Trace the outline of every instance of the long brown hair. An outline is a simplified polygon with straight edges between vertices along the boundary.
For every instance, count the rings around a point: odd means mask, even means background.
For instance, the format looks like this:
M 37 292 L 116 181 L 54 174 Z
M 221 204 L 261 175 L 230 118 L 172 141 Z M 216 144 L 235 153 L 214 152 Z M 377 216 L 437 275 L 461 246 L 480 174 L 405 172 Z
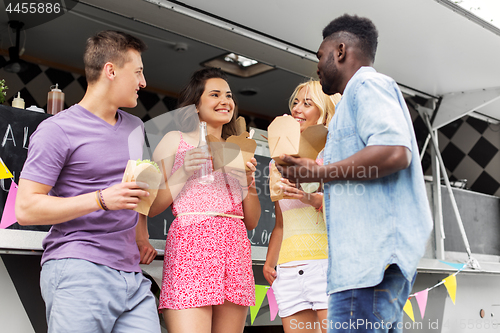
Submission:
M 219 68 L 205 68 L 194 72 L 188 84 L 181 92 L 178 101 L 178 106 L 179 108 L 194 104 L 197 108 L 199 106 L 201 97 L 205 89 L 206 80 L 214 78 L 219 78 L 224 80 L 229 83 L 226 74 Z M 235 106 L 233 116 L 229 123 L 223 125 L 222 130 L 222 138 L 225 139 L 232 135 L 236 135 L 236 133 L 237 104 L 235 100 Z M 187 113 L 182 117 L 183 130 L 189 132 L 195 129 L 199 120 L 194 118 L 192 113 Z

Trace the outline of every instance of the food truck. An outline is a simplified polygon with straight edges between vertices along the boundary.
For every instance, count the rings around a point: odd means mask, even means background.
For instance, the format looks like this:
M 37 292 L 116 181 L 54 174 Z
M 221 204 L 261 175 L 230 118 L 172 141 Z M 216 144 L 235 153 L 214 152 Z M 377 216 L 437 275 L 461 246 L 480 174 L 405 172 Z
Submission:
M 83 96 L 86 86 L 81 59 L 86 38 L 103 29 L 121 30 L 135 35 L 145 41 L 149 49 L 142 55 L 148 87 L 139 95 L 139 106 L 128 111 L 140 117 L 145 123 L 175 108 L 176 97 L 192 72 L 202 66 L 227 67 L 241 113 L 256 132 L 258 169 L 256 179 L 262 211 L 259 227 L 247 233 L 252 246 L 252 258 L 256 284 L 268 288 L 261 271 L 274 222 L 274 206 L 269 198 L 267 166 L 270 161 L 266 130 L 271 120 L 288 112 L 287 101 L 296 85 L 311 77 L 316 77 L 316 51 L 322 39 L 321 31 L 332 19 L 345 13 L 369 17 L 379 29 L 379 43 L 375 64 L 377 70 L 394 78 L 399 85 L 410 109 L 422 156 L 429 202 L 433 214 L 434 229 L 425 254 L 418 267 L 418 274 L 404 318 L 404 332 L 489 332 L 500 328 L 500 198 L 500 137 L 498 133 L 500 118 L 500 67 L 496 64 L 500 51 L 500 30 L 449 0 L 360 0 L 342 1 L 320 0 L 307 3 L 295 0 L 262 1 L 195 0 L 177 1 L 151 0 L 68 0 L 59 2 L 61 11 L 49 18 L 42 15 L 22 16 L 22 6 L 1 4 L 0 24 L 4 27 L 1 43 L 0 79 L 4 78 L 8 88 L 6 105 L 0 105 L 0 158 L 13 175 L 0 180 L 0 212 L 5 216 L 12 213 L 12 195 L 26 156 L 29 138 L 39 123 L 51 115 L 47 113 L 10 107 L 18 92 L 27 108 L 34 105 L 47 111 L 47 94 L 56 82 L 65 94 L 65 108 L 78 102 Z M 0 227 L 0 321 L 4 332 L 46 332 L 45 310 L 39 287 L 41 244 L 48 227 L 22 227 L 6 218 Z M 160 254 L 151 265 L 142 267 L 157 289 L 161 284 L 162 256 L 172 215 L 168 211 L 148 221 L 151 241 Z M 249 313 L 245 331 L 278 332 L 281 324 L 279 317 L 272 318 L 269 300 L 264 296 L 261 303 Z M 6 64 L 15 59 L 21 72 Z

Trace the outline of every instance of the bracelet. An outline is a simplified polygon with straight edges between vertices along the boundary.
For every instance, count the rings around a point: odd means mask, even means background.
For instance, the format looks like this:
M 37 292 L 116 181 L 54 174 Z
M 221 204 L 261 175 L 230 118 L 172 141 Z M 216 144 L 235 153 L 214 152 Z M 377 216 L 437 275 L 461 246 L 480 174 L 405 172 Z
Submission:
M 322 203 L 320 206 L 321 207 L 319 207 L 315 209 L 319 212 L 321 212 L 323 205 Z
M 101 204 L 103 209 L 106 211 L 108 211 L 109 210 L 106 205 L 102 194 L 102 190 L 98 190 L 99 194 L 99 200 Z
M 104 210 L 104 209 L 101 204 L 100 202 L 99 195 L 99 190 L 95 191 L 95 199 L 100 209 Z
M 251 183 L 247 186 L 242 186 L 241 189 L 245 189 L 247 190 L 253 185 L 255 185 L 255 178 L 253 178 Z

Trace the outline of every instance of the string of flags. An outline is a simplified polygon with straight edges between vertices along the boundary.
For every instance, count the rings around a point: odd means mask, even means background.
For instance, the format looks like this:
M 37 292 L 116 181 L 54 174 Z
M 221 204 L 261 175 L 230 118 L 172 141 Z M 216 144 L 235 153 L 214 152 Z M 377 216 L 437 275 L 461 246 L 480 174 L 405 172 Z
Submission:
M 6 229 L 17 221 L 15 215 L 15 198 L 16 200 L 18 186 L 15 182 L 13 175 L 7 167 L 0 156 L 0 179 L 12 179 L 11 183 L 1 219 L 0 222 L 0 229 Z
M 445 286 L 452 301 L 455 305 L 457 285 L 456 275 L 470 265 L 470 259 L 467 263 L 463 264 L 452 263 L 444 261 L 441 262 L 457 269 L 457 271 L 433 286 L 424 290 L 410 294 L 404 306 L 403 310 L 414 323 L 415 321 L 413 307 L 411 301 L 412 297 L 416 299 L 422 319 L 424 319 L 429 291 L 443 285 Z M 251 325 L 252 325 L 259 311 L 266 296 L 267 296 L 270 313 L 270 320 L 274 321 L 278 312 L 278 308 L 272 287 L 264 285 L 255 285 L 256 301 L 255 305 L 250 307 L 251 321 Z
M 12 179 L 11 183 L 0 223 L 0 229 L 6 229 L 17 221 L 15 215 L 15 202 L 17 194 L 18 185 L 16 183 L 13 175 L 0 157 L 0 179 Z M 272 322 L 274 320 L 278 312 L 278 308 L 274 293 L 270 286 L 262 285 L 255 285 L 256 301 L 256 305 L 250 307 L 251 317 L 251 323 L 252 325 L 260 309 L 265 298 L 267 297 L 270 310 L 271 320 Z
M 457 285 L 456 275 L 471 264 L 471 259 L 466 264 L 459 264 L 442 261 L 441 262 L 457 269 L 455 273 L 450 275 L 435 285 L 426 289 L 410 295 L 405 304 L 403 310 L 414 323 L 415 321 L 413 307 L 410 300 L 415 297 L 422 319 L 424 319 L 429 290 L 430 291 L 444 284 L 453 303 L 455 305 Z M 0 157 L 0 179 L 12 179 L 11 183 L 0 223 L 0 229 L 5 229 L 17 222 L 15 215 L 15 203 L 18 186 L 15 182 L 13 175 Z M 270 320 L 274 321 L 278 312 L 278 307 L 272 287 L 264 285 L 255 285 L 255 291 L 256 301 L 255 305 L 250 307 L 251 321 L 252 326 L 264 300 L 267 296 L 270 312 Z
M 13 175 L 0 157 L 0 179 L 12 179 L 11 183 L 0 223 L 0 229 L 6 229 L 17 221 L 15 215 L 15 201 L 17 194 L 18 185 L 16 183 Z M 278 308 L 274 293 L 270 286 L 262 285 L 255 285 L 256 300 L 256 304 L 250 307 L 251 317 L 251 323 L 252 325 L 260 309 L 265 298 L 267 297 L 270 310 L 271 321 L 275 320 L 276 316 L 278 312 Z
M 255 305 L 250 307 L 251 325 L 253 325 L 255 319 L 261 307 L 264 300 L 267 296 L 270 312 L 270 321 L 274 321 L 278 312 L 278 307 L 274 293 L 272 287 L 264 285 L 255 285 L 255 294 L 256 298 Z
M 454 305 L 455 303 L 457 286 L 456 275 L 464 269 L 470 265 L 471 261 L 470 259 L 467 263 L 463 264 L 459 264 L 442 261 L 441 262 L 457 269 L 457 270 L 454 274 L 450 275 L 435 285 L 431 287 L 421 291 L 415 293 L 410 295 L 405 304 L 403 310 L 409 317 L 414 323 L 415 321 L 412 303 L 411 304 L 410 299 L 414 297 L 416 299 L 420 312 L 422 320 L 425 315 L 425 311 L 427 303 L 428 295 L 429 291 L 438 287 L 444 284 Z

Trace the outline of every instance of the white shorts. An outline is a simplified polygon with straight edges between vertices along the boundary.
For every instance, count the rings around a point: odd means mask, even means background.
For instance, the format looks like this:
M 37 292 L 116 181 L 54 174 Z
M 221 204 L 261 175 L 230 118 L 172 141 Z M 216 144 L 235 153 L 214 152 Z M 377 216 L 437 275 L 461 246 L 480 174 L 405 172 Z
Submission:
M 327 279 L 328 259 L 323 259 L 319 260 L 310 260 L 300 262 L 308 264 L 292 267 L 286 267 L 293 266 L 293 262 L 280 265 L 277 268 L 277 277 L 272 286 L 278 306 L 279 314 L 281 318 L 290 316 L 300 311 L 308 309 L 319 310 L 328 308 Z

